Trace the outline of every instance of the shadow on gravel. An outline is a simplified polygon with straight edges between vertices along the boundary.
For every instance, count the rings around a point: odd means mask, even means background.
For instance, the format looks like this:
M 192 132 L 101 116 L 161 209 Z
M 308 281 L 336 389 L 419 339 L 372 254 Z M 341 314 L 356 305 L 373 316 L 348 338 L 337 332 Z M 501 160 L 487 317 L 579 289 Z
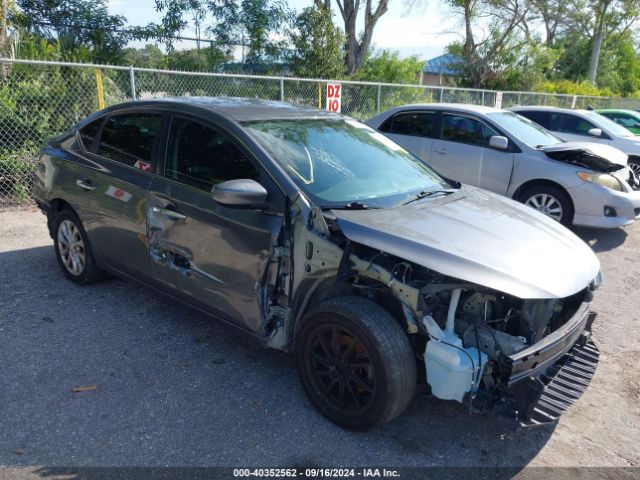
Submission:
M 622 228 L 612 229 L 598 229 L 582 227 L 576 227 L 574 231 L 581 238 L 592 247 L 595 252 L 609 251 L 623 244 L 627 238 L 628 234 L 626 230 Z
M 404 414 L 393 422 L 368 432 L 352 433 L 333 425 L 312 408 L 298 383 L 292 357 L 259 347 L 245 335 L 129 282 L 117 279 L 82 288 L 65 281 L 50 246 L 0 253 L 0 364 L 5 368 L 0 380 L 5 418 L 0 444 L 0 465 L 75 465 L 154 466 L 169 465 L 325 468 L 351 466 L 382 468 L 418 468 L 400 478 L 466 478 L 465 472 L 474 478 L 508 479 L 530 463 L 551 437 L 554 425 L 510 431 L 491 415 L 469 415 L 467 406 L 418 394 Z M 101 480 L 130 478 L 232 478 L 232 472 L 207 469 L 192 471 L 177 469 L 56 468 L 38 467 L 34 473 L 42 477 L 61 476 L 68 480 Z M 97 384 L 95 391 L 72 393 L 72 387 Z M 462 467 L 448 475 L 443 467 Z

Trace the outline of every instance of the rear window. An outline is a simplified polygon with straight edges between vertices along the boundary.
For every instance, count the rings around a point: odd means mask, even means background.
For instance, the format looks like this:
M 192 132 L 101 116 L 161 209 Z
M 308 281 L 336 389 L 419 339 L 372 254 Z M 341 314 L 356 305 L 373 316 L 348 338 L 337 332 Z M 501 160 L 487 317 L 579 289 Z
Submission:
M 550 112 L 540 111 L 517 111 L 516 113 L 525 117 L 529 119 L 547 129 L 551 131 L 550 118 Z
M 106 122 L 102 132 L 97 154 L 115 161 L 144 170 L 150 169 L 152 152 L 156 136 L 159 130 L 162 118 L 161 114 L 142 113 L 138 114 L 125 114 L 110 117 Z

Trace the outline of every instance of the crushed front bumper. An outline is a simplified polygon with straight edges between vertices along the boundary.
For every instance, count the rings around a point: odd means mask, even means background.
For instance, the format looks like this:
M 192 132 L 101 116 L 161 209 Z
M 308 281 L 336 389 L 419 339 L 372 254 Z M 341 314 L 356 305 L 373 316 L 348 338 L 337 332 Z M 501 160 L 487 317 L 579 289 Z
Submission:
M 599 356 L 599 351 L 590 336 L 585 335 L 581 339 L 560 362 L 553 367 L 554 372 L 549 376 L 545 376 L 544 380 L 541 379 L 541 390 L 537 400 L 530 402 L 524 416 L 523 424 L 540 424 L 554 421 L 570 407 L 584 392 L 588 386 L 595 372 Z
M 589 311 L 589 302 L 584 302 L 571 319 L 559 329 L 531 347 L 509 357 L 511 365 L 511 373 L 505 381 L 506 387 L 492 405 L 492 411 L 500 417 L 515 425 L 522 426 L 535 425 L 554 422 L 582 395 L 590 383 L 595 372 L 599 357 L 599 352 L 591 337 L 591 326 L 597 314 Z
M 575 209 L 573 223 L 575 225 L 599 228 L 616 228 L 631 224 L 639 217 L 640 207 L 640 191 L 633 190 L 627 183 L 624 191 L 616 191 L 591 183 L 583 183 L 567 190 L 571 197 Z M 605 216 L 605 206 L 615 210 L 615 216 Z

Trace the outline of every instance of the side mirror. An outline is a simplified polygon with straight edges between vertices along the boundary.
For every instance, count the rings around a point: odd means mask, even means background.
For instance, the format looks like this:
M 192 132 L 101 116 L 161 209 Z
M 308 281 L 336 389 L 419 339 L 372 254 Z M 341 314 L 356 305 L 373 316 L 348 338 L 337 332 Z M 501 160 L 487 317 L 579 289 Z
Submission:
M 601 137 L 602 135 L 602 130 L 599 128 L 591 128 L 593 129 L 589 129 L 587 133 L 592 136 L 597 137 Z
M 489 146 L 496 149 L 505 150 L 509 148 L 509 142 L 507 138 L 503 136 L 492 136 L 489 140 Z
M 215 201 L 223 205 L 238 206 L 255 206 L 262 205 L 266 202 L 267 192 L 263 186 L 254 180 L 250 179 L 238 179 L 236 180 L 231 180 L 219 183 L 212 188 L 212 196 Z

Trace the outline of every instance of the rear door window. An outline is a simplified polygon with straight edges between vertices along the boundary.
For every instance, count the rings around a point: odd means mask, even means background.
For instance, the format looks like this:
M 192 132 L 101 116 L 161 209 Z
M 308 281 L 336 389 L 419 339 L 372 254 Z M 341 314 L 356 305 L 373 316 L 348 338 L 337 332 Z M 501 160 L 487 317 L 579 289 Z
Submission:
M 499 134 L 486 124 L 474 118 L 463 115 L 455 114 L 444 114 L 442 124 L 442 140 L 471 144 L 484 147 L 489 145 L 489 139 L 494 136 Z
M 79 130 L 79 134 L 81 141 L 82 145 L 86 151 L 94 152 L 95 142 L 96 140 L 103 122 L 105 121 L 103 117 L 88 124 Z
M 414 136 L 428 138 L 435 138 L 434 128 L 435 126 L 436 112 L 403 112 L 397 114 L 383 125 L 380 130 L 387 133 Z
M 107 119 L 102 131 L 97 153 L 106 158 L 146 171 L 151 170 L 151 162 L 154 143 L 162 122 L 162 115 L 158 113 L 134 113 L 111 116 Z

